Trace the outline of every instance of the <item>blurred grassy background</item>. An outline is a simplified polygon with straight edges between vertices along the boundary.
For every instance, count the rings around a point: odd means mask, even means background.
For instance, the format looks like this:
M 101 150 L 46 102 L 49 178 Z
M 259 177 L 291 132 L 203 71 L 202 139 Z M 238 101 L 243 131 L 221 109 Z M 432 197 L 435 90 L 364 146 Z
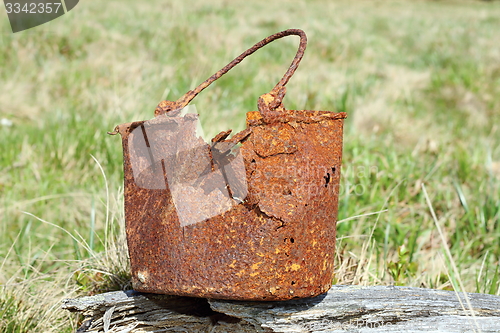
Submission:
M 310 40 L 304 59 L 288 86 L 286 108 L 345 111 L 350 115 L 345 124 L 343 175 L 338 219 L 386 210 L 380 214 L 345 220 L 338 225 L 338 245 L 336 283 L 391 284 L 460 290 L 458 284 L 461 280 L 467 291 L 500 294 L 499 268 L 500 239 L 500 3 L 475 1 L 251 1 L 104 1 L 85 0 L 65 16 L 39 27 L 12 35 L 6 14 L 0 20 L 0 171 L 0 332 L 74 332 L 76 321 L 58 309 L 62 298 L 127 287 L 127 255 L 123 245 L 122 158 L 120 138 L 105 135 L 119 123 L 152 118 L 157 103 L 163 99 L 176 100 L 260 39 L 287 28 L 302 28 Z M 194 100 L 208 136 L 229 128 L 244 129 L 244 112 L 256 109 L 257 97 L 269 91 L 281 77 L 295 54 L 298 39 L 289 37 L 263 48 L 214 84 Z M 438 235 L 420 186 L 424 183 L 447 239 L 444 244 Z M 455 274 L 442 248 L 449 246 L 459 273 Z

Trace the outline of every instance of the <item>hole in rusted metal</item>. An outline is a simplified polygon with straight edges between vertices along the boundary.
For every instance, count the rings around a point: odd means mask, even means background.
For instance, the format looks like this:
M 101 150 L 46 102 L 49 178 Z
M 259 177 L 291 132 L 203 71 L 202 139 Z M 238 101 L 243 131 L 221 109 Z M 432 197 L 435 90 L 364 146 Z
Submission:
M 327 173 L 327 176 L 322 177 L 325 179 L 325 185 L 323 186 L 327 187 L 331 179 L 330 173 Z
M 295 285 L 297 283 L 295 281 L 291 281 L 291 285 Z
M 294 243 L 295 239 L 294 241 L 294 238 L 290 238 L 290 242 L 293 243 Z
M 333 175 L 336 171 L 336 167 L 332 167 L 331 170 L 332 168 L 332 173 Z

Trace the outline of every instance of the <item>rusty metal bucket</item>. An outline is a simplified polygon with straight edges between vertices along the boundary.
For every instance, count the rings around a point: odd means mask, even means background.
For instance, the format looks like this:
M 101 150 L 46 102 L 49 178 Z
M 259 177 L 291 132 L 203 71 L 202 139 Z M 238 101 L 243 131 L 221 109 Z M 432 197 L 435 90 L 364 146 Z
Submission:
M 237 300 L 280 300 L 317 296 L 330 288 L 333 277 L 338 199 L 341 161 L 343 120 L 347 114 L 326 111 L 286 110 L 282 103 L 286 84 L 301 60 L 307 43 L 306 35 L 302 30 L 290 29 L 271 36 L 256 44 L 177 102 L 163 101 L 157 106 L 154 119 L 118 125 L 113 134 L 121 133 L 124 156 L 126 230 L 134 289 L 143 292 Z M 196 135 L 197 114 L 178 115 L 198 93 L 262 46 L 288 35 L 300 35 L 299 50 L 286 74 L 271 92 L 261 96 L 258 101 L 258 111 L 247 112 L 247 128 L 228 139 L 230 131 L 219 133 L 209 145 Z

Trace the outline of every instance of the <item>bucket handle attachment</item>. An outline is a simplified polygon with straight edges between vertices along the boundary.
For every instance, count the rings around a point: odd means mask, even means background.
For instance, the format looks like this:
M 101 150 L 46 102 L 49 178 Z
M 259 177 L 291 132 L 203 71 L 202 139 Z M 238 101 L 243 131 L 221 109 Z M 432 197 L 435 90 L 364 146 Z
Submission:
M 300 43 L 296 54 L 291 64 L 281 80 L 277 84 L 270 92 L 261 96 L 258 101 L 258 107 L 260 112 L 266 115 L 273 111 L 280 111 L 284 110 L 282 100 L 286 93 L 286 85 L 298 66 L 303 56 L 307 43 L 307 38 L 305 32 L 299 29 L 288 29 L 272 35 L 260 41 L 244 52 L 220 70 L 206 80 L 193 90 L 188 91 L 185 95 L 176 101 L 164 101 L 160 102 L 155 111 L 155 116 L 161 115 L 176 116 L 180 113 L 183 108 L 187 105 L 203 90 L 242 61 L 246 57 L 252 54 L 259 49 L 273 41 L 291 35 L 296 35 L 300 37 Z

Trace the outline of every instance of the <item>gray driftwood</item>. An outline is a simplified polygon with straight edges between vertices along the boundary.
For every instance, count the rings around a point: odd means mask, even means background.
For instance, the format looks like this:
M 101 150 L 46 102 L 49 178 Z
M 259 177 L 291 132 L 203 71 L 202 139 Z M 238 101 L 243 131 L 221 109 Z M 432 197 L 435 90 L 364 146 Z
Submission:
M 251 302 L 212 300 L 151 294 L 143 294 L 132 291 L 114 292 L 93 296 L 64 300 L 63 309 L 83 314 L 85 321 L 77 333 L 92 332 L 124 333 L 141 332 L 368 332 L 500 332 L 500 296 L 470 293 L 466 294 L 447 291 L 404 287 L 382 286 L 365 287 L 353 286 L 333 286 L 329 292 L 314 298 L 277 302 Z

